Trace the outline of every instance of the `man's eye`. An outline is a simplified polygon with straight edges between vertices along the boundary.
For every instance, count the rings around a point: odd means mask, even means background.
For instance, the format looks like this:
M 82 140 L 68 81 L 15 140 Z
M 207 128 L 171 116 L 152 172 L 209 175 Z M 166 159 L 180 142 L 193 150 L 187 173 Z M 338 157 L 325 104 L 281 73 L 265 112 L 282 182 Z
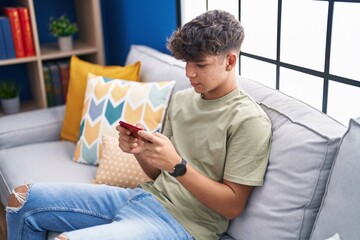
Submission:
M 205 64 L 197 64 L 198 67 L 201 68 L 205 67 L 207 65 Z

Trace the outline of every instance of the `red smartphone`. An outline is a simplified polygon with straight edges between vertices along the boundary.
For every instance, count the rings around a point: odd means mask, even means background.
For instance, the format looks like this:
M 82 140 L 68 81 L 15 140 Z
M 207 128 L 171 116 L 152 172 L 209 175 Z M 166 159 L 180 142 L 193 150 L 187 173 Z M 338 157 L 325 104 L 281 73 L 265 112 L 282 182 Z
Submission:
M 144 130 L 142 129 L 130 124 L 123 121 L 121 121 L 119 122 L 122 127 L 124 127 L 130 131 L 133 137 L 137 138 L 139 137 L 138 132 L 140 130 Z

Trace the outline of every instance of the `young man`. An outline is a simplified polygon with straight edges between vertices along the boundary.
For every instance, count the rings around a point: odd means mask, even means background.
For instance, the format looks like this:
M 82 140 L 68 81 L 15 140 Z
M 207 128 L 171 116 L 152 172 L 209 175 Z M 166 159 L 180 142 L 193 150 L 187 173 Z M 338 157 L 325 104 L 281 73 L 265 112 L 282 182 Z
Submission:
M 18 187 L 9 199 L 8 213 L 9 239 L 45 239 L 47 230 L 63 232 L 59 239 L 202 239 L 218 239 L 227 229 L 229 220 L 241 214 L 254 186 L 262 185 L 268 159 L 271 136 L 271 124 L 262 109 L 237 87 L 235 68 L 244 34 L 240 24 L 230 13 L 215 10 L 207 12 L 199 16 L 174 33 L 167 46 L 176 58 L 186 61 L 186 75 L 191 83 L 192 88 L 177 93 L 173 96 L 168 111 L 163 134 L 139 131 L 140 138 L 133 138 L 127 129 L 118 125 L 120 149 L 134 155 L 143 169 L 155 181 L 146 183 L 135 189 L 124 189 L 116 187 L 92 185 L 38 184 Z
M 176 32 L 167 43 L 175 58 L 186 61 L 186 74 L 193 88 L 174 94 L 169 107 L 163 134 L 140 131 L 139 135 L 145 140 L 133 138 L 125 128 L 117 127 L 120 133 L 119 144 L 123 151 L 134 154 L 144 171 L 156 181 L 141 186 L 147 191 L 151 193 L 185 228 L 195 239 L 215 239 L 228 228 L 228 219 L 233 219 L 242 212 L 253 187 L 262 184 L 268 160 L 271 132 L 270 122 L 259 106 L 237 87 L 235 68 L 244 36 L 243 29 L 238 21 L 229 13 L 221 11 L 209 11 L 199 16 Z

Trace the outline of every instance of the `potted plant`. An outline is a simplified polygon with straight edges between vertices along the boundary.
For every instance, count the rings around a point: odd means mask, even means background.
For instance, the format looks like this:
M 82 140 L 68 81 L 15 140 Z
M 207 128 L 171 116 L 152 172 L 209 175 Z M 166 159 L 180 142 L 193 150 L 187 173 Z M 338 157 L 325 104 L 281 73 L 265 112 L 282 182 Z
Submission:
M 60 50 L 65 51 L 71 50 L 72 48 L 72 35 L 78 32 L 78 28 L 76 23 L 72 23 L 68 17 L 64 14 L 58 18 L 53 17 L 50 17 L 49 28 L 51 35 L 58 38 L 58 42 Z
M 11 80 L 7 80 L 0 82 L 0 95 L 1 105 L 3 109 L 4 113 L 9 114 L 19 112 L 20 108 L 20 96 L 21 86 L 18 85 L 15 81 Z

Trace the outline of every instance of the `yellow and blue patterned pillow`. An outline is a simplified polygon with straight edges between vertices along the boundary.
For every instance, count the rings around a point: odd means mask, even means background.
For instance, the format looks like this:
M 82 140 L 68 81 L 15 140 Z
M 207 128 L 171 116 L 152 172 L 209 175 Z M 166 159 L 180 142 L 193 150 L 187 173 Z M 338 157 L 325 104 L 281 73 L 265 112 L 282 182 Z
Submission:
M 74 160 L 78 162 L 93 165 L 97 165 L 101 156 L 102 146 L 102 135 L 106 134 L 111 136 L 118 137 L 118 133 L 115 128 L 120 120 L 128 122 L 132 124 L 141 123 L 147 130 L 152 132 L 161 131 L 162 124 L 169 101 L 172 90 L 175 84 L 175 81 L 141 83 L 142 82 L 134 82 L 118 79 L 113 79 L 100 76 L 88 79 L 85 95 L 81 121 L 80 126 L 80 132 L 75 151 Z

